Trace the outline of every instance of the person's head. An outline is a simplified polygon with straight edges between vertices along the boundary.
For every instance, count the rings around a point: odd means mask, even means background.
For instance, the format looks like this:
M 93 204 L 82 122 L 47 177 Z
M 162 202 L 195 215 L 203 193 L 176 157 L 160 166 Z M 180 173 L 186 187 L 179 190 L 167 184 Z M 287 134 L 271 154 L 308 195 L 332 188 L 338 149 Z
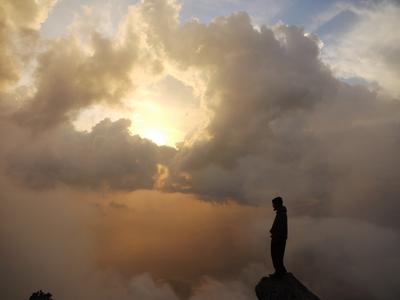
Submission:
M 274 197 L 276 198 L 272 199 L 272 203 L 274 210 L 276 210 L 281 207 L 283 206 L 283 202 L 282 198 L 278 196 L 279 197 Z

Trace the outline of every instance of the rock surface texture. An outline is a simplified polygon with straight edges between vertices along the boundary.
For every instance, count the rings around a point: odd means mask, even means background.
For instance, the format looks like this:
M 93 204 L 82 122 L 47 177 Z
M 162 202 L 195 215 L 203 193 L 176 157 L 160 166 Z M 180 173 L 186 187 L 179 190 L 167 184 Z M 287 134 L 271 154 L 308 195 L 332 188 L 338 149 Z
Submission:
M 256 294 L 259 300 L 321 300 L 309 290 L 293 275 L 293 274 L 289 273 L 278 279 L 273 278 L 269 277 L 263 277 L 260 281 L 255 288 Z

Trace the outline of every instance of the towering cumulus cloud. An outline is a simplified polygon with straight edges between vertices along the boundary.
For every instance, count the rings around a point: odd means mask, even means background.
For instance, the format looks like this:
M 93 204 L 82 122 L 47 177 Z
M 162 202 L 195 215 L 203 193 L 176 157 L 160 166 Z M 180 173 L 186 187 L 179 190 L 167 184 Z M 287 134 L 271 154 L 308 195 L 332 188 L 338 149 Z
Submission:
M 73 35 L 54 41 L 50 41 L 46 46 L 46 51 L 40 54 L 37 59 L 39 66 L 33 74 L 33 78 L 37 91 L 26 100 L 26 105 L 14 117 L 22 124 L 38 129 L 44 129 L 72 119 L 82 108 L 90 106 L 91 104 L 104 102 L 114 104 L 118 104 L 135 86 L 148 73 L 154 77 L 160 72 L 162 68 L 158 61 L 149 56 L 140 46 L 141 42 L 140 33 L 127 32 L 122 25 L 119 33 L 113 38 L 106 38 L 96 31 L 90 32 L 88 37 Z M 83 42 L 87 38 L 89 42 Z
M 321 41 L 299 27 L 280 24 L 270 27 L 253 25 L 250 17 L 243 12 L 216 18 L 207 25 L 196 19 L 179 22 L 180 4 L 172 0 L 145 0 L 130 6 L 113 33 L 104 34 L 90 25 L 82 29 L 83 17 L 62 37 L 43 39 L 39 30 L 54 3 L 50 1 L 3 1 L 0 5 L 0 140 L 0 266 L 0 288 L 7 299 L 23 299 L 36 289 L 49 289 L 57 299 L 172 299 L 254 299 L 253 284 L 271 268 L 266 252 L 266 232 L 273 218 L 269 199 L 282 195 L 289 212 L 289 235 L 286 266 L 324 299 L 398 299 L 400 292 L 396 279 L 400 266 L 399 208 L 400 182 L 400 100 L 362 86 L 353 86 L 337 79 L 321 58 Z M 155 86 L 166 77 L 190 88 L 208 122 L 196 132 L 189 134 L 177 147 L 161 146 L 130 131 L 141 115 L 129 119 L 112 116 L 89 126 L 92 130 L 78 131 L 74 125 L 80 113 L 95 106 L 123 108 L 130 101 L 135 104 L 138 92 Z

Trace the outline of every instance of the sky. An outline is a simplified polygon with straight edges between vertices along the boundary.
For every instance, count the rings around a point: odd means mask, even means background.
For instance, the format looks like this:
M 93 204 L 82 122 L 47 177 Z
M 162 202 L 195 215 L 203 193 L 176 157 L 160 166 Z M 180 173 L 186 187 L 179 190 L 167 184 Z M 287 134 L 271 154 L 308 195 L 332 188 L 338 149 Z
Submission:
M 0 287 L 6 299 L 26 299 L 38 289 L 51 292 L 56 300 L 83 299 L 91 300 L 120 299 L 162 300 L 255 299 L 254 287 L 261 277 L 273 272 L 269 251 L 269 230 L 274 218 L 270 200 L 279 195 L 288 209 L 289 235 L 285 258 L 287 269 L 322 299 L 398 299 L 400 295 L 396 274 L 400 272 L 400 202 L 400 136 L 400 65 L 400 2 L 385 0 L 342 1 L 148 0 L 136 1 L 62 0 L 14 1 L 3 0 L 0 4 L 0 222 Z

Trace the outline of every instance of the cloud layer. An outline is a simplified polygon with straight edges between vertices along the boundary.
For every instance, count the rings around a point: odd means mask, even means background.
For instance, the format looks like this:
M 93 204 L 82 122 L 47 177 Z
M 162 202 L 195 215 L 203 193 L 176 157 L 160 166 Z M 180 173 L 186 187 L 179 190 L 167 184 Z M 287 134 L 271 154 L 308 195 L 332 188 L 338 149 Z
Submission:
M 166 146 L 159 147 L 150 141 L 139 137 L 130 135 L 128 128 L 130 124 L 129 120 L 123 119 L 113 122 L 108 119 L 105 119 L 92 128 L 91 132 L 76 132 L 71 125 L 58 128 L 49 132 L 45 135 L 24 135 L 24 131 L 17 127 L 9 127 L 8 132 L 13 131 L 13 138 L 8 143 L 8 148 L 4 154 L 7 158 L 6 169 L 8 174 L 32 188 L 50 188 L 60 184 L 64 184 L 76 187 L 99 189 L 133 190 L 138 189 L 152 189 L 159 177 L 159 164 L 169 161 L 176 151 Z M 18 136 L 19 141 L 15 141 Z

